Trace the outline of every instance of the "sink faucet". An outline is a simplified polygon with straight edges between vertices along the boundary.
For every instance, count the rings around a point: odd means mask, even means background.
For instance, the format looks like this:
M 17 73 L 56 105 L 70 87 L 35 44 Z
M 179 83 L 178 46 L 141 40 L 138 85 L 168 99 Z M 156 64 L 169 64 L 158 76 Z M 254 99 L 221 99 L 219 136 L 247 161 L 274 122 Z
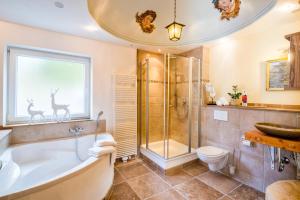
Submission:
M 76 126 L 77 127 L 71 128 L 69 128 L 69 133 L 70 133 L 76 136 L 80 135 L 80 132 L 84 131 L 84 128 Z

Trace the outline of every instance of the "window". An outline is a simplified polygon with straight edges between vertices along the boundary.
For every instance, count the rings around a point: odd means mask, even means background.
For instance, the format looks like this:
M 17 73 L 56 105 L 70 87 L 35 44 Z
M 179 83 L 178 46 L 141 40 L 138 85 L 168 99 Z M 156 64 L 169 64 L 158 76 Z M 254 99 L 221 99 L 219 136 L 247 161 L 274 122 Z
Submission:
M 25 123 L 29 121 L 39 122 L 44 121 L 51 121 L 71 119 L 85 119 L 90 118 L 90 114 L 91 74 L 91 62 L 90 58 L 51 51 L 39 50 L 12 46 L 8 46 L 7 51 L 7 67 L 5 75 L 6 85 L 6 91 L 4 95 L 5 108 L 6 124 Z M 41 115 L 35 111 L 42 111 L 43 116 Z M 31 119 L 32 114 L 35 114 L 32 120 Z M 54 114 L 57 109 L 57 116 Z

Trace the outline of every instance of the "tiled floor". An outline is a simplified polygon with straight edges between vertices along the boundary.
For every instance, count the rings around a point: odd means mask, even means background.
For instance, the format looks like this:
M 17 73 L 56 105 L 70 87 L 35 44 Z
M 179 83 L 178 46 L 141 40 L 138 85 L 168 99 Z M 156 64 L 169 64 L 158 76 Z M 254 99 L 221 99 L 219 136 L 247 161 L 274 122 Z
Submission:
M 242 184 L 219 173 L 210 172 L 207 168 L 197 163 L 190 165 L 171 175 L 163 175 L 156 170 L 154 171 L 144 162 L 138 159 L 130 163 L 124 164 L 120 164 L 115 167 L 115 175 L 114 184 L 110 198 L 110 200 L 141 200 L 145 199 L 150 200 L 215 200 L 264 200 L 264 194 Z

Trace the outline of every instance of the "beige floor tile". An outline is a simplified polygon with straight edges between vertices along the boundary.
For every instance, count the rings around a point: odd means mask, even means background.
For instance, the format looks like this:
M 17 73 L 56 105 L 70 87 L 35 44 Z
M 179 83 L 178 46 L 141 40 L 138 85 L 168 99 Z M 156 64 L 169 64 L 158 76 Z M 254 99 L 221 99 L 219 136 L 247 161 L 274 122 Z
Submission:
M 112 193 L 109 199 L 112 200 L 140 200 L 140 199 L 136 194 L 130 187 L 127 182 L 123 182 L 123 183 L 116 185 L 114 185 L 112 189 Z
M 134 158 L 136 159 L 129 160 L 128 162 L 121 162 L 120 160 L 116 161 L 115 166 L 117 168 L 124 166 L 130 165 L 138 163 L 142 163 L 143 162 L 142 159 L 138 158 Z
M 117 168 L 118 170 L 122 175 L 125 179 L 133 178 L 139 176 L 146 174 L 150 172 L 150 170 L 143 165 L 143 164 L 139 162 L 140 163 L 136 163 L 128 165 L 127 165 L 120 167 Z
M 176 172 L 171 174 L 166 175 L 160 174 L 159 174 L 161 177 L 162 178 L 168 183 L 173 186 L 180 184 L 189 180 L 193 177 L 191 176 L 182 170 L 180 170 Z
M 114 185 L 119 184 L 125 181 L 124 180 L 124 179 L 122 175 L 115 169 L 114 172 L 114 182 L 113 183 Z
M 231 198 L 225 195 L 219 199 L 217 200 L 233 200 Z
M 239 182 L 224 175 L 220 173 L 211 172 L 207 172 L 209 173 L 206 173 L 197 177 L 197 178 L 203 182 L 208 185 L 225 194 L 227 194 L 234 189 L 240 185 L 240 183 Z
M 204 166 L 199 163 L 194 163 L 192 164 L 187 166 L 182 169 L 187 173 L 192 176 L 197 176 L 202 174 L 208 171 L 208 168 Z
M 172 189 L 173 190 L 170 190 L 166 191 L 154 196 L 147 199 L 148 200 L 185 200 L 179 193 Z
M 167 190 L 170 189 L 169 185 L 162 180 L 159 176 L 153 173 L 148 173 L 148 174 L 134 178 L 130 179 L 127 181 L 128 183 L 131 187 L 141 199 L 144 199 Z
M 231 198 L 235 200 L 264 200 L 265 196 L 264 193 L 258 191 L 252 188 L 245 185 L 242 185 L 233 191 L 229 194 L 227 195 Z
M 192 180 L 176 186 L 175 189 L 187 199 L 192 200 L 214 200 L 218 199 L 224 195 L 213 188 L 205 184 L 199 180 L 197 179 L 192 179 Z

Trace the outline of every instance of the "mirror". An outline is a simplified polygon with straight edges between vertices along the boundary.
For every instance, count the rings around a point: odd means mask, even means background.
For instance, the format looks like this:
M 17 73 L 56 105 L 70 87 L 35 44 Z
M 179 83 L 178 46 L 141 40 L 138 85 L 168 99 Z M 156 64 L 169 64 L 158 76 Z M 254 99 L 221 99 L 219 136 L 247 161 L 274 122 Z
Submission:
M 289 54 L 285 57 L 274 60 L 267 61 L 266 64 L 266 91 L 272 91 L 295 90 L 300 90 L 300 31 L 299 32 L 284 36 L 290 43 Z
M 284 57 L 279 59 L 267 61 L 266 70 L 267 77 L 266 78 L 267 82 L 266 83 L 266 87 L 267 91 L 284 91 L 287 86 L 288 88 L 289 82 L 290 67 L 289 64 L 288 57 Z

